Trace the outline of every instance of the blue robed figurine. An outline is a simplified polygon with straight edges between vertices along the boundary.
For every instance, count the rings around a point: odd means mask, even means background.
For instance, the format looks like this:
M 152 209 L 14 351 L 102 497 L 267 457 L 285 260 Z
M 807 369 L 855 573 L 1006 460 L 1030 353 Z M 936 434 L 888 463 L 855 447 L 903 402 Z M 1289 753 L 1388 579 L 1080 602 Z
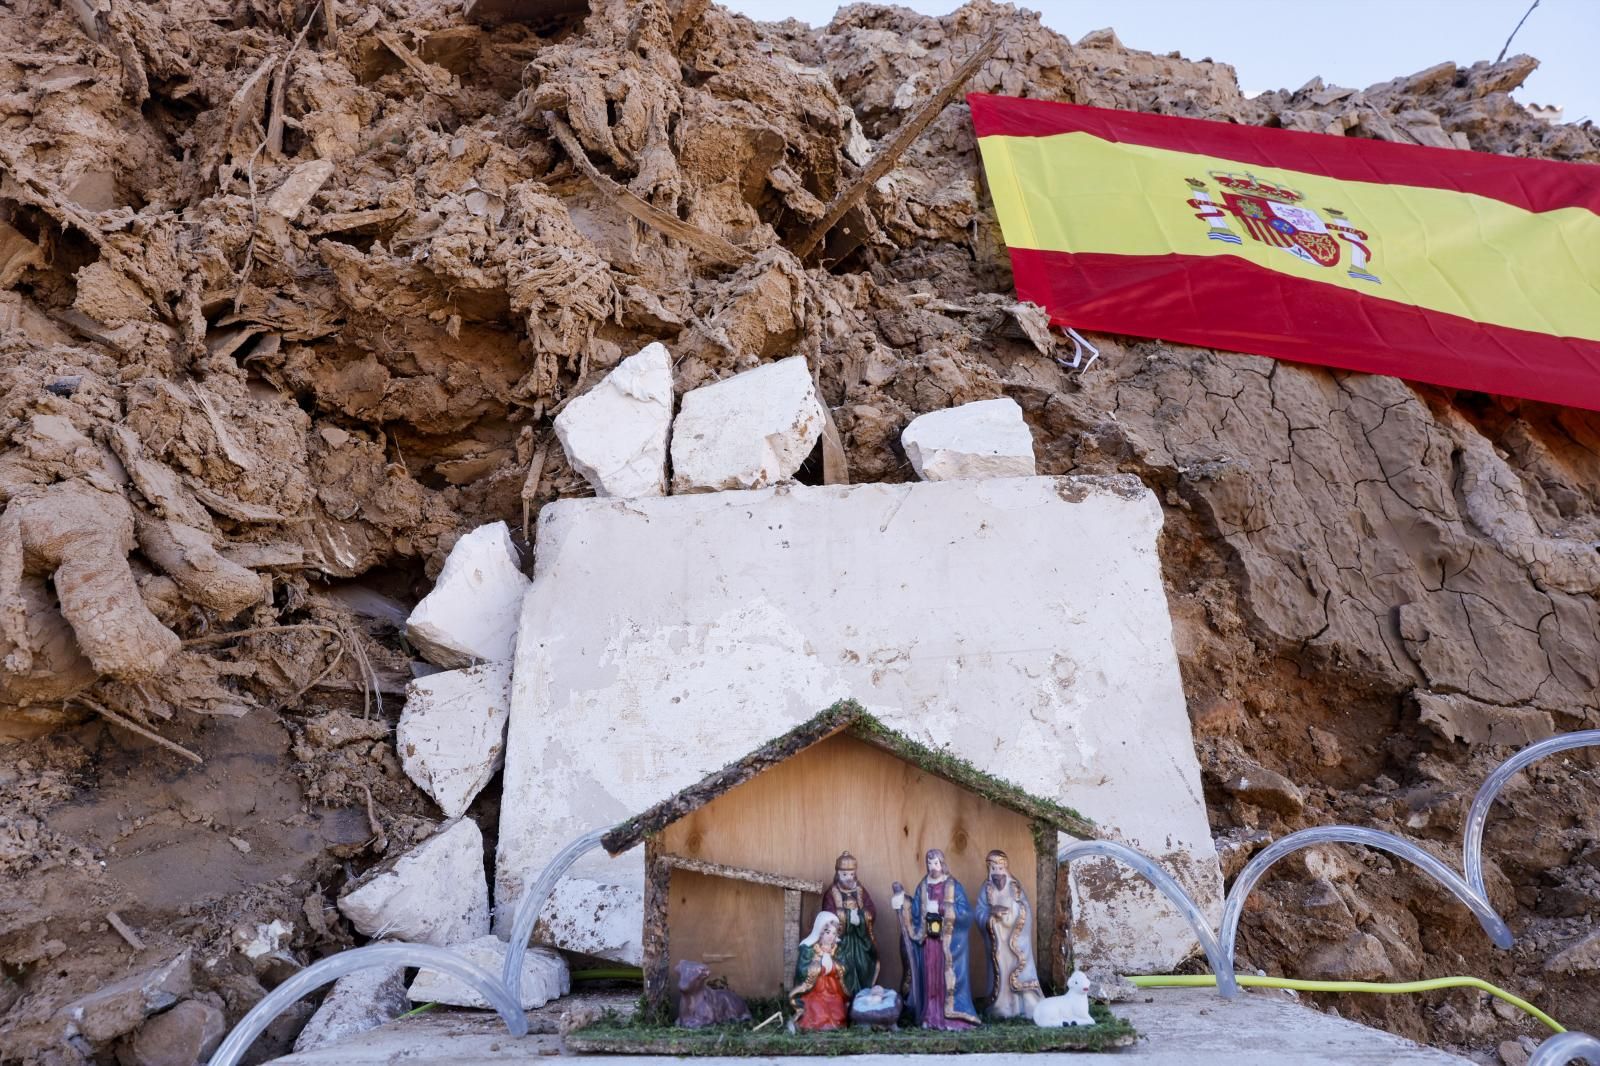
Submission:
M 892 902 L 913 956 L 908 961 L 916 971 L 910 975 L 908 1003 L 925 1029 L 965 1029 L 979 1024 L 971 993 L 968 962 L 972 911 L 964 888 L 949 875 L 944 852 L 932 848 L 925 854 L 926 874 L 909 899 L 897 882 Z

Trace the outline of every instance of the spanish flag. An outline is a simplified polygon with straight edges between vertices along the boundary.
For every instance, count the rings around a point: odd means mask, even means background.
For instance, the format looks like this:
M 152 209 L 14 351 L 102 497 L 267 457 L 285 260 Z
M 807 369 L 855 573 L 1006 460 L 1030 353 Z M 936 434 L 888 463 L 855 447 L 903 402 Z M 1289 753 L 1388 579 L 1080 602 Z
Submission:
M 1061 326 L 1151 337 L 1600 410 L 1600 167 L 1303 133 L 980 94 L 968 96 L 992 199 L 1011 255 L 1018 298 L 1042 305 Z

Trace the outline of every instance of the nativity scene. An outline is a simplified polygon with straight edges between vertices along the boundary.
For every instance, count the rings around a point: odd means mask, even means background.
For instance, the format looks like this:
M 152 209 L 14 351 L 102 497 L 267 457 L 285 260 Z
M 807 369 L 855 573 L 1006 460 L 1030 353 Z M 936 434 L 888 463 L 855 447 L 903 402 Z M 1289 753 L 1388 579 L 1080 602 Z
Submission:
M 1060 835 L 1093 838 L 1094 826 L 1081 816 L 883 726 L 854 703 L 845 701 L 615 828 L 601 843 L 614 856 L 642 844 L 647 859 L 642 944 L 646 1016 L 682 1030 L 704 1027 L 706 968 L 715 992 L 753 1007 L 747 1028 L 821 1039 L 874 1031 L 921 1032 L 944 1042 L 922 1050 L 958 1049 L 948 1041 L 980 1041 L 993 1026 L 1014 1022 L 1031 1029 L 1031 1013 L 1046 993 L 1040 974 L 1066 963 L 1063 924 L 1056 916 L 1057 846 Z M 682 983 L 667 980 L 672 970 L 695 975 L 695 994 L 686 1001 Z M 655 1050 L 688 1047 L 669 1041 Z

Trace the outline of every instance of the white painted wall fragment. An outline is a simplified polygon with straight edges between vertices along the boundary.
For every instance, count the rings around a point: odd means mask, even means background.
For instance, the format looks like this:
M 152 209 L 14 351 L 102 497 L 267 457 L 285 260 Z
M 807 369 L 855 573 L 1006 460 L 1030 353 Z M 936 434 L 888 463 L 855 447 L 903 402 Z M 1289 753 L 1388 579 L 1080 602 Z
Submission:
M 480 937 L 489 931 L 488 889 L 483 866 L 483 837 L 474 821 L 462 818 L 451 823 L 392 862 L 374 868 L 337 902 L 340 910 L 363 935 L 446 946 Z
M 685 394 L 673 431 L 671 449 L 674 493 L 762 488 L 791 478 L 815 446 L 823 428 L 824 414 L 804 357 L 795 356 L 755 368 Z
M 654 343 L 622 361 L 588 392 L 571 400 L 554 420 L 554 428 L 572 467 L 582 475 L 600 497 L 665 496 L 669 429 L 672 421 L 673 391 L 670 357 L 665 345 Z
M 901 437 L 903 448 L 918 477 L 926 481 L 1033 476 L 1036 472 L 1032 436 L 1019 405 L 1007 396 L 997 399 L 974 402 L 921 415 L 908 424 Z
M 842 697 L 854 697 L 892 727 L 933 746 L 948 746 L 980 768 L 1074 807 L 1165 864 L 1214 916 L 1220 909 L 1220 871 L 1208 826 L 1156 549 L 1162 513 L 1154 496 L 1134 478 L 1034 478 L 887 485 L 803 487 L 629 501 L 567 500 L 547 505 L 539 520 L 537 572 L 525 604 L 514 679 L 497 870 L 497 915 L 508 926 L 516 899 L 555 852 L 580 833 L 633 815 L 751 751 Z M 1109 862 L 1079 862 L 1072 872 L 1079 963 L 1127 972 L 1164 972 L 1195 948 L 1187 927 L 1162 898 Z M 643 865 L 637 852 L 612 860 L 597 853 L 573 868 L 569 891 L 547 906 L 536 940 L 636 963 Z
M 447 818 L 460 817 L 501 765 L 510 701 L 511 664 L 509 660 L 458 670 L 440 672 L 412 681 L 407 688 L 406 702 L 396 728 L 396 745 L 406 774 L 435 800 Z
M 570 992 L 570 975 L 567 964 L 559 953 L 547 948 L 534 947 L 525 952 L 521 975 L 521 1005 L 524 1010 L 536 1009 Z M 447 1005 L 490 1010 L 490 1004 L 474 989 L 455 978 L 437 971 L 420 968 L 406 994 L 413 1003 L 434 1002 Z M 487 935 L 467 942 L 451 946 L 450 950 L 498 977 L 503 967 L 508 944 L 492 935 Z
M 514 652 L 521 598 L 530 584 L 520 571 L 517 554 L 504 521 L 483 525 L 462 536 L 452 548 L 433 590 L 414 608 L 407 622 L 407 638 L 429 662 L 448 669 L 509 659 Z

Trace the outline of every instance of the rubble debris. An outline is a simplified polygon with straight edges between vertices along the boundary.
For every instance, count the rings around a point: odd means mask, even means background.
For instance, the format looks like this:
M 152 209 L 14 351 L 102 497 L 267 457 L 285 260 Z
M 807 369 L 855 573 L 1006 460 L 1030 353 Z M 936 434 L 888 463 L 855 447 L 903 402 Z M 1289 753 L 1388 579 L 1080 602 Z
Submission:
M 999 40 L 964 88 L 1251 125 L 1600 163 L 1600 129 L 1523 107 L 1513 96 L 1537 61 L 1446 63 L 1365 88 L 1311 82 L 1245 97 L 1227 63 L 1129 49 L 1107 31 L 1070 43 L 1028 11 L 983 0 L 937 18 L 874 3 L 844 8 L 828 26 L 760 25 L 704 0 L 591 0 L 588 11 L 487 24 L 443 3 L 248 5 L 224 18 L 199 17 L 171 1 L 0 5 L 0 95 L 17 132 L 0 151 L 0 837 L 8 910 L 0 929 L 0 1060 L 61 1055 L 62 1009 L 187 945 L 198 995 L 219 995 L 232 1022 L 262 994 L 262 978 L 236 972 L 231 930 L 306 910 L 269 965 L 288 968 L 360 940 L 327 893 L 428 837 L 440 812 L 403 772 L 389 700 L 413 674 L 403 619 L 464 532 L 594 492 L 558 446 L 550 419 L 630 353 L 663 342 L 682 392 L 799 354 L 839 440 L 822 448 L 824 482 L 910 481 L 899 434 L 918 415 L 1006 395 L 1024 408 L 1040 473 L 1136 476 L 1162 503 L 1165 533 L 1153 544 L 1205 776 L 1209 832 L 1235 863 L 1269 835 L 1336 821 L 1431 835 L 1455 815 L 1499 755 L 1500 708 L 1541 732 L 1598 724 L 1600 415 L 1149 340 L 1092 334 L 1106 358 L 1070 375 L 1041 312 L 1017 304 L 965 107 L 955 99 L 912 138 L 912 120 L 986 41 Z M 1417 876 L 1377 864 L 1339 879 L 1308 916 L 1291 878 L 1269 880 L 1240 928 L 1242 962 L 1288 973 L 1324 944 L 1368 966 L 1367 931 L 1403 977 L 1427 976 L 1438 943 L 1457 967 L 1543 988 L 1541 1005 L 1576 1028 L 1600 1029 L 1589 977 L 1546 971 L 1546 927 L 1593 911 L 1592 793 L 1535 780 L 1498 802 L 1487 844 L 1533 938 L 1509 956 L 1491 948 Z M 640 950 L 623 888 L 581 877 L 563 884 L 537 935 L 615 959 Z M 1483 1013 L 1421 998 L 1339 998 L 1338 1010 L 1414 1037 L 1492 1052 Z M 1260 807 L 1223 788 L 1241 757 L 1301 789 L 1298 815 Z M 1450 697 L 1453 733 L 1485 723 L 1492 742 L 1450 741 L 1418 713 L 1416 692 Z M 858 197 L 807 258 L 791 252 L 841 198 Z M 101 599 L 67 612 L 52 577 L 61 568 Z M 1090 625 L 1074 626 L 1069 658 L 1085 671 L 1101 645 Z M 359 583 L 399 606 L 374 613 L 330 593 Z M 105 913 L 115 907 L 147 947 L 136 961 Z M 106 1061 L 126 1038 L 79 1037 L 77 1052 Z M 60 566 L 15 536 L 23 517 Z M 149 755 L 157 742 L 207 768 Z M 899 663 L 872 665 L 893 686 Z
M 673 493 L 762 488 L 791 478 L 814 448 L 822 432 L 823 412 L 804 358 L 796 355 L 685 393 L 672 433 Z
M 589 391 L 569 401 L 554 421 L 554 428 L 569 461 L 601 497 L 665 496 L 667 452 L 673 405 L 671 361 L 666 347 L 656 341 L 624 360 Z
M 404 969 L 387 970 L 375 968 L 355 971 L 335 982 L 295 1041 L 293 1050 L 298 1053 L 327 1045 L 380 1026 L 404 1013 L 409 1007 L 405 993 Z
M 1226 790 L 1243 801 L 1287 815 L 1297 814 L 1304 808 L 1304 797 L 1300 788 L 1282 775 L 1260 766 L 1250 765 L 1235 772 L 1223 785 Z
M 484 874 L 482 833 L 471 819 L 462 818 L 450 822 L 416 847 L 368 872 L 338 900 L 339 909 L 363 935 L 447 946 L 487 934 L 489 927 L 488 890 Z
M 227 1030 L 224 1013 L 217 1005 L 198 999 L 187 999 L 142 1023 L 127 1045 L 125 1053 L 119 1055 L 119 1060 L 129 1066 L 192 1066 L 207 1059 L 220 1043 Z
M 432 590 L 411 613 L 406 624 L 406 637 L 430 662 L 447 669 L 466 667 L 476 662 L 508 662 L 514 649 L 522 597 L 529 584 L 521 572 L 505 521 L 479 526 L 456 541 Z
M 511 664 L 507 661 L 432 674 L 412 681 L 408 687 L 405 705 L 396 729 L 396 747 L 407 775 L 436 801 L 447 818 L 459 818 L 503 763 L 504 737 L 510 709 Z
M 1446 740 L 1481 745 L 1520 747 L 1553 736 L 1557 731 L 1550 712 L 1526 707 L 1507 707 L 1490 704 L 1459 695 L 1437 694 L 1418 690 L 1415 694 L 1421 722 Z
M 918 478 L 930 481 L 998 477 L 1024 477 L 1036 474 L 1032 435 L 1023 417 L 1022 409 L 1014 400 L 1006 397 L 992 400 L 978 401 L 918 416 L 902 431 L 901 442 Z
M 1591 977 L 1600 974 L 1600 930 L 1595 930 L 1575 943 L 1550 957 L 1545 966 L 1546 970 L 1557 974 L 1580 975 Z
M 59 1015 L 62 1039 L 80 1035 L 91 1041 L 107 1041 L 134 1030 L 148 1017 L 172 1006 L 192 989 L 191 958 L 187 950 L 163 963 L 112 983 L 64 1007 Z
M 530 947 L 524 956 L 521 981 L 521 1005 L 524 1010 L 534 1010 L 570 992 L 570 975 L 566 961 L 558 952 L 546 948 Z M 419 970 L 406 993 L 412 1003 L 434 1002 L 446 1005 L 489 1010 L 489 1003 L 473 989 L 452 976 L 424 968 Z M 469 941 L 451 945 L 450 950 L 495 975 L 501 974 L 508 944 L 491 934 Z

